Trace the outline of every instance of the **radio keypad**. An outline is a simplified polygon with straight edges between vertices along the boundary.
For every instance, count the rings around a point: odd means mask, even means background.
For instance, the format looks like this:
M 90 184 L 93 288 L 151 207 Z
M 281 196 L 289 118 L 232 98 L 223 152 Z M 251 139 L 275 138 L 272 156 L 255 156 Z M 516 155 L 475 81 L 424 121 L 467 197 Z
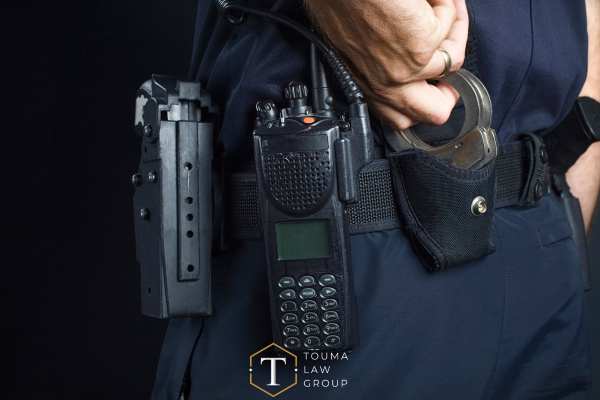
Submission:
M 331 274 L 318 274 L 320 275 L 285 276 L 276 281 L 279 289 L 279 306 L 281 313 L 282 331 L 285 347 L 292 350 L 297 350 L 301 348 L 316 350 L 322 348 L 336 348 L 341 345 L 342 327 L 341 329 L 340 314 L 336 311 L 340 306 L 338 300 L 338 283 L 336 277 Z

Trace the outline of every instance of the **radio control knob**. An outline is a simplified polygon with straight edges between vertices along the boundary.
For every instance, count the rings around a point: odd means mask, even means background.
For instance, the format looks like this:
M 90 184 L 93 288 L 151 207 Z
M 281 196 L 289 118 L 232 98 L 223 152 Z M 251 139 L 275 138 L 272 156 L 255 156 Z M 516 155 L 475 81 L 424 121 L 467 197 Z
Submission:
M 304 83 L 296 81 L 291 81 L 288 85 L 284 90 L 284 96 L 288 102 L 289 114 L 294 115 L 302 115 L 306 114 L 308 108 L 307 104 L 308 94 L 308 87 Z
M 308 88 L 303 82 L 291 81 L 288 85 L 284 90 L 284 95 L 287 100 L 293 100 L 306 99 L 308 96 Z
M 265 125 L 271 121 L 275 121 L 278 117 L 278 112 L 277 107 L 273 101 L 269 100 L 265 100 L 263 101 L 257 101 L 256 106 L 257 118 L 261 125 Z

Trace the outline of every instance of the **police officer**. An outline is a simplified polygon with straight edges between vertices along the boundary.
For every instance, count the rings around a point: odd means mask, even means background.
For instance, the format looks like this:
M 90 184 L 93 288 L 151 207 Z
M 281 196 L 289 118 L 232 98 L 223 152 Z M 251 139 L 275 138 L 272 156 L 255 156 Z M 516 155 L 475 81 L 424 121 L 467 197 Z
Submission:
M 402 229 L 361 234 L 352 236 L 352 260 L 358 309 L 360 344 L 345 362 L 336 365 L 336 374 L 350 380 L 344 391 L 312 391 L 300 385 L 281 396 L 286 399 L 327 398 L 336 399 L 585 399 L 590 383 L 590 360 L 584 316 L 583 285 L 575 248 L 562 204 L 556 193 L 549 193 L 534 208 L 505 208 L 495 211 L 496 251 L 488 257 L 440 274 L 429 275 L 420 265 Z M 600 99 L 599 0 L 588 0 L 589 55 L 587 59 L 586 2 L 582 0 L 521 1 L 443 0 L 308 0 L 306 14 L 299 0 L 249 0 L 250 5 L 270 9 L 301 20 L 307 16 L 350 63 L 373 111 L 385 122 L 401 130 L 418 122 L 445 123 L 456 101 L 457 94 L 449 85 L 431 85 L 428 80 L 464 66 L 476 72 L 490 92 L 494 111 L 493 125 L 503 143 L 518 133 L 544 131 L 563 119 L 580 93 Z M 230 253 L 215 258 L 213 288 L 215 315 L 208 319 L 171 320 L 164 342 L 152 398 L 176 400 L 184 387 L 188 399 L 262 399 L 266 396 L 248 385 L 247 356 L 272 340 L 263 243 L 247 241 Z M 250 167 L 253 105 L 259 98 L 281 99 L 280 85 L 294 79 L 306 80 L 308 47 L 295 34 L 253 18 L 233 28 L 218 15 L 213 0 L 199 0 L 194 47 L 201 50 L 192 63 L 193 77 L 205 83 L 224 113 L 221 134 L 230 171 L 244 171 Z M 572 189 L 581 199 L 584 217 L 588 225 L 600 185 L 600 150 L 593 144 L 568 174 Z

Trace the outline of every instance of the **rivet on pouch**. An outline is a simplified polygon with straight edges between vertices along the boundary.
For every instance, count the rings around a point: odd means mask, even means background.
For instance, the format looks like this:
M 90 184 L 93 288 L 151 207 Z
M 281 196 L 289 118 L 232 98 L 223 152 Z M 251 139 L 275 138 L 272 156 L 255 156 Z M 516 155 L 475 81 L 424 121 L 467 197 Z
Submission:
M 487 202 L 485 198 L 481 196 L 476 196 L 473 200 L 471 204 L 471 210 L 472 214 L 476 216 L 480 216 L 486 213 L 488 209 Z

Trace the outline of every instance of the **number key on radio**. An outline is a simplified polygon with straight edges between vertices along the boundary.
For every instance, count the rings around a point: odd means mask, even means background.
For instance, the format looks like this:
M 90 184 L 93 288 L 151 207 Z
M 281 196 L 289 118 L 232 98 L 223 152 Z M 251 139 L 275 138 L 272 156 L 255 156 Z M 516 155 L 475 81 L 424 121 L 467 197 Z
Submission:
M 316 302 L 313 300 L 307 300 L 303 302 L 300 307 L 301 311 L 305 312 L 310 311 L 314 311 L 318 310 L 318 306 Z
M 319 318 L 317 314 L 313 312 L 308 312 L 302 315 L 302 323 L 306 324 L 318 322 Z
M 335 311 L 326 311 L 323 315 L 323 321 L 327 323 L 330 322 L 338 321 L 339 320 L 339 316 L 337 312 Z
M 284 344 L 285 347 L 291 349 L 296 349 L 300 348 L 301 342 L 299 338 L 295 337 L 289 337 L 285 339 Z
M 336 299 L 326 298 L 328 299 L 324 299 L 321 303 L 321 309 L 325 311 L 330 310 L 336 309 L 338 307 L 338 303 Z
M 310 349 L 316 349 L 321 345 L 321 341 L 318 337 L 314 336 L 310 336 L 306 338 L 304 344 L 305 348 Z
M 296 314 L 290 313 L 285 313 L 282 317 L 282 323 L 285 324 L 293 324 L 298 322 L 298 317 Z
M 280 308 L 282 312 L 293 312 L 297 311 L 297 306 L 295 302 L 291 301 L 285 301 L 281 304 Z
M 328 298 L 334 296 L 336 293 L 336 289 L 335 289 L 331 287 L 323 287 L 320 292 L 320 296 L 323 298 Z
M 301 290 L 299 295 L 300 299 L 311 299 L 317 296 L 317 295 L 316 291 L 312 288 L 305 288 Z
M 279 280 L 278 285 L 281 288 L 290 288 L 294 287 L 296 283 L 295 282 L 294 278 L 286 276 L 287 277 L 283 277 Z
M 309 324 L 303 327 L 303 334 L 307 336 L 316 335 L 317 335 L 320 333 L 320 329 L 318 325 L 314 324 Z
M 339 336 L 335 335 L 330 335 L 332 336 L 327 336 L 325 340 L 325 344 L 326 346 L 331 348 L 335 348 L 339 346 L 341 342 L 341 338 Z
M 280 299 L 287 300 L 292 300 L 296 298 L 296 293 L 294 290 L 290 289 L 287 289 L 280 292 L 279 297 Z
M 298 282 L 301 287 L 307 287 L 314 286 L 316 283 L 315 277 L 308 275 L 301 277 Z
M 326 323 L 323 329 L 323 333 L 326 335 L 338 334 L 340 331 L 340 325 L 336 323 Z
M 283 332 L 284 336 L 298 336 L 300 333 L 298 326 L 294 325 L 288 325 L 284 327 Z
M 322 286 L 330 286 L 335 285 L 336 281 L 334 275 L 330 274 L 323 274 L 319 279 L 319 284 Z

